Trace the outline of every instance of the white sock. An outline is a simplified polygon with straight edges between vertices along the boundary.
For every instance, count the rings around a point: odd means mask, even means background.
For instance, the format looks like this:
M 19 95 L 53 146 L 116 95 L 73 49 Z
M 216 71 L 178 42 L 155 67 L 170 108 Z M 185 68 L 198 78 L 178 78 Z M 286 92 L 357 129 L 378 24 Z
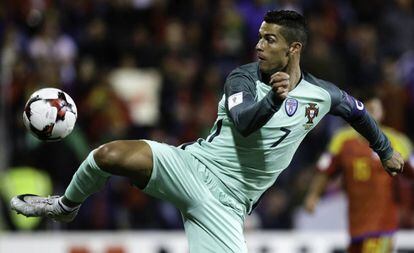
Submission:
M 74 207 L 70 207 L 64 204 L 62 201 L 63 196 L 58 199 L 58 203 L 61 209 L 67 213 L 70 213 L 74 211 L 75 210 L 79 209 L 80 205 Z

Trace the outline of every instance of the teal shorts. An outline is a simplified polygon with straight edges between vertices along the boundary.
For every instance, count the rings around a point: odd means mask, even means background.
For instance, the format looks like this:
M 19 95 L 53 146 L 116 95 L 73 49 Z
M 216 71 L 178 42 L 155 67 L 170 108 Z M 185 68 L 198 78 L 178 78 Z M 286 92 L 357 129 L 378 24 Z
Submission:
M 222 184 L 217 178 L 209 172 L 208 168 L 188 152 L 177 147 L 152 141 L 145 141 L 150 145 L 153 155 L 153 170 L 148 185 L 142 190 L 146 193 L 157 198 L 171 202 L 174 205 L 181 211 L 183 219 L 185 232 L 188 239 L 190 252 L 193 253 L 202 253 L 206 252 L 219 253 L 224 253 L 229 252 L 240 253 L 247 252 L 247 249 L 243 233 L 243 226 L 245 213 L 238 202 L 226 193 Z

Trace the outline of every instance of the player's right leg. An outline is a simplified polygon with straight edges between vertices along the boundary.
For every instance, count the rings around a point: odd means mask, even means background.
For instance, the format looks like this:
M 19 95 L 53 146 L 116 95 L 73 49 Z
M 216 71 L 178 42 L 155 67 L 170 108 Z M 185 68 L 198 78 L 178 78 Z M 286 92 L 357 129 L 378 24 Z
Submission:
M 150 146 L 144 141 L 115 141 L 103 145 L 91 152 L 78 169 L 71 181 L 63 197 L 56 196 L 48 197 L 44 197 L 28 194 L 20 195 L 11 199 L 11 208 L 17 212 L 29 217 L 49 217 L 58 221 L 68 222 L 74 219 L 79 209 L 80 205 L 87 197 L 101 189 L 111 175 L 116 175 L 125 176 L 133 180 L 138 187 L 144 188 L 148 182 L 152 171 L 152 154 Z
M 211 194 L 205 195 L 203 203 L 195 207 L 188 210 L 183 216 L 185 231 L 188 238 L 190 252 L 200 252 L 204 253 L 211 252 L 247 253 L 247 248 L 243 232 L 244 219 L 241 215 L 241 211 L 231 206 L 228 195 L 220 194 L 219 198 L 211 196 Z

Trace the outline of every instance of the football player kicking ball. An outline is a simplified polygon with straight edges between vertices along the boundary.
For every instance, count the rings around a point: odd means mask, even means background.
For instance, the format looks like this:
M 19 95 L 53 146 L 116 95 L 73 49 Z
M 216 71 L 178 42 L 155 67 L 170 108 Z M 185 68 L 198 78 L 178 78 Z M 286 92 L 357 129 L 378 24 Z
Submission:
M 127 176 L 141 189 L 149 195 L 171 202 L 181 211 L 189 244 L 190 252 L 247 252 L 243 231 L 244 216 L 251 212 L 263 192 L 273 184 L 278 176 L 289 164 L 300 143 L 306 135 L 328 113 L 340 116 L 347 121 L 370 142 L 371 147 L 380 157 L 385 170 L 394 175 L 402 171 L 403 161 L 399 153 L 393 151 L 389 141 L 366 111 L 363 104 L 332 84 L 302 71 L 299 64 L 301 53 L 307 42 L 307 29 L 304 17 L 293 11 L 268 11 L 259 30 L 259 40 L 256 46 L 258 61 L 239 67 L 230 73 L 225 83 L 225 93 L 219 103 L 218 116 L 209 137 L 176 147 L 161 143 L 145 140 L 126 140 L 107 143 L 92 151 L 79 168 L 62 197 L 48 198 L 30 195 L 21 195 L 11 199 L 11 208 L 27 216 L 46 216 L 59 221 L 70 221 L 75 217 L 80 205 L 87 197 L 101 189 L 111 175 Z

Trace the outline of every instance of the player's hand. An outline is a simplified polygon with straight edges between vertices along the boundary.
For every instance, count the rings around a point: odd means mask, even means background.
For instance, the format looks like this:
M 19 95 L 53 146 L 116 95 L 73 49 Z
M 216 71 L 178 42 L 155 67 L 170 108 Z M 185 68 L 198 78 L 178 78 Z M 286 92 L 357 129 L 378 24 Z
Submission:
M 287 73 L 283 72 L 275 72 L 270 78 L 270 84 L 272 85 L 272 89 L 278 98 L 283 100 L 287 97 L 289 90 L 289 81 L 290 77 Z
M 387 173 L 391 175 L 391 176 L 395 176 L 398 174 L 403 172 L 404 162 L 403 158 L 401 156 L 399 152 L 394 151 L 392 157 L 387 160 L 383 161 L 383 166 Z
M 311 214 L 313 214 L 315 210 L 316 206 L 319 201 L 319 197 L 311 195 L 308 195 L 305 200 L 304 207 L 305 211 L 306 211 Z

